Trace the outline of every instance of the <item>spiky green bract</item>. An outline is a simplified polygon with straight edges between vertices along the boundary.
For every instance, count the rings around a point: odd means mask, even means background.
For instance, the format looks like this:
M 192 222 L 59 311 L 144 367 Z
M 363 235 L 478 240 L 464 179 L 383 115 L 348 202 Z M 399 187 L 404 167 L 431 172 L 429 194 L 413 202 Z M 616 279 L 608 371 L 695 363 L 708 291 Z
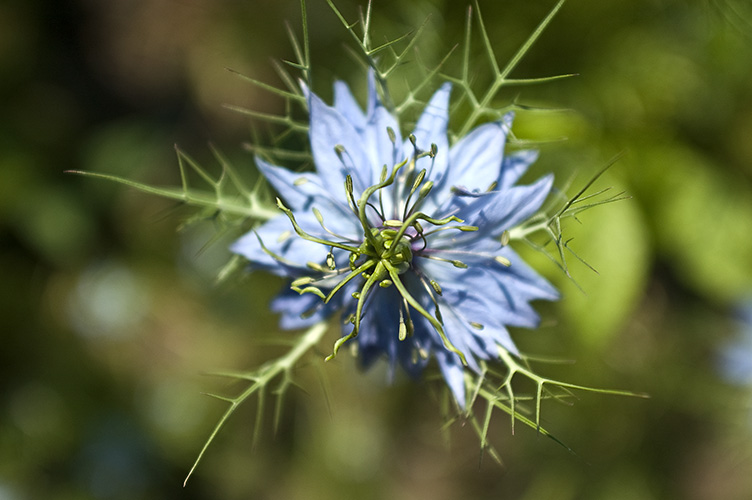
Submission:
M 230 405 L 220 419 L 204 445 L 184 481 L 185 485 L 217 434 L 224 424 L 240 405 L 253 396 L 258 395 L 257 417 L 254 432 L 254 442 L 259 435 L 266 394 L 275 380 L 280 379 L 273 391 L 276 398 L 275 422 L 278 421 L 281 410 L 281 402 L 289 386 L 294 383 L 292 372 L 309 350 L 319 343 L 327 329 L 327 324 L 319 323 L 309 329 L 294 342 L 292 347 L 284 356 L 270 361 L 255 371 L 237 373 L 223 372 L 214 375 L 249 381 L 251 383 L 238 396 L 231 397 L 214 394 L 207 394 Z

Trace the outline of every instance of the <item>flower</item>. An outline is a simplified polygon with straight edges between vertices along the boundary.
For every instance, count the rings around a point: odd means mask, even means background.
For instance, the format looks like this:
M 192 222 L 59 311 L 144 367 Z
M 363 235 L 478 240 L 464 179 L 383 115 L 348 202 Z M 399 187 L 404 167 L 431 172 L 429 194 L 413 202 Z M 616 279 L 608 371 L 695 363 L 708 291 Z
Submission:
M 720 369 L 721 373 L 726 380 L 737 385 L 748 385 L 752 384 L 752 300 L 748 299 L 740 304 L 737 311 L 738 323 L 736 335 L 722 349 L 720 353 Z
M 277 203 L 283 212 L 239 239 L 230 250 L 247 258 L 253 269 L 262 269 L 292 279 L 292 284 L 273 301 L 272 309 L 281 313 L 281 326 L 288 330 L 312 325 L 339 311 L 345 321 L 345 335 L 335 343 L 333 357 L 344 342 L 354 340 L 364 367 L 386 354 L 393 375 L 397 360 L 412 376 L 420 374 L 433 355 L 459 406 L 465 408 L 465 367 L 480 373 L 480 360 L 499 359 L 499 349 L 520 355 L 506 327 L 535 327 L 540 319 L 529 303 L 536 299 L 556 300 L 557 291 L 526 264 L 508 245 L 510 231 L 536 214 L 549 193 L 553 178 L 549 175 L 526 187 L 514 185 L 538 155 L 535 151 L 503 152 L 513 117 L 511 112 L 497 121 L 480 125 L 450 147 L 447 134 L 451 85 L 446 83 L 432 96 L 408 139 L 401 139 L 399 123 L 379 99 L 374 76 L 370 75 L 367 109 L 364 114 L 344 82 L 335 82 L 333 107 L 305 88 L 310 114 L 309 136 L 316 172 L 296 173 L 255 158 L 259 169 L 282 197 Z

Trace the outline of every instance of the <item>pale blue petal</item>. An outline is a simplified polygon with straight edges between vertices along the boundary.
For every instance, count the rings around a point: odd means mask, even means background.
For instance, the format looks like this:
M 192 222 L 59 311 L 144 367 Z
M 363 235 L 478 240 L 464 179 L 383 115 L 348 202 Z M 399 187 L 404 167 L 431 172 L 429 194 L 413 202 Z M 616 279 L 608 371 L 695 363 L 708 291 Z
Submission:
M 500 273 L 496 279 L 528 300 L 536 299 L 547 300 L 558 300 L 560 296 L 559 292 L 544 278 L 526 264 L 524 260 L 517 255 L 511 248 L 507 247 L 502 250 L 501 255 L 506 258 L 512 263 L 508 268 L 497 263 L 497 269 Z
M 500 175 L 497 183 L 498 185 L 497 190 L 503 190 L 512 187 L 527 170 L 531 164 L 537 160 L 538 156 L 538 152 L 534 150 L 524 150 L 505 155 L 503 162 Z
M 549 175 L 528 186 L 514 187 L 510 189 L 490 193 L 486 196 L 475 198 L 465 198 L 473 201 L 467 203 L 456 196 L 451 200 L 455 204 L 464 204 L 454 212 L 456 216 L 463 220 L 465 224 L 478 227 L 478 231 L 466 234 L 462 241 L 470 241 L 482 238 L 497 238 L 505 231 L 513 228 L 527 220 L 539 210 L 549 193 L 553 182 L 553 176 Z M 446 236 L 436 240 L 441 241 L 441 245 L 445 245 Z
M 439 367 L 446 382 L 453 394 L 460 408 L 465 409 L 466 403 L 464 373 L 464 368 L 459 358 L 455 353 L 442 349 L 437 349 L 435 354 Z
M 361 192 L 370 185 L 371 173 L 371 167 L 368 157 L 363 147 L 362 139 L 353 126 L 339 111 L 327 105 L 315 94 L 309 93 L 310 128 L 309 132 L 311 147 L 315 165 L 324 185 L 335 199 L 345 200 L 345 189 L 344 185 L 346 176 L 351 174 L 356 191 Z M 335 150 L 338 146 L 344 148 L 344 152 L 340 154 Z
M 447 130 L 449 115 L 449 100 L 451 92 L 451 84 L 447 82 L 436 91 L 426 106 L 417 123 L 413 132 L 418 147 L 425 151 L 429 151 L 432 144 L 437 144 L 437 155 L 432 159 L 428 157 L 420 160 L 421 165 L 417 165 L 418 169 L 427 168 L 426 180 L 439 184 L 447 171 L 450 153 L 447 135 Z M 413 144 L 405 140 L 404 147 L 404 157 L 408 158 L 412 156 L 414 152 Z
M 463 328 L 467 338 L 484 339 L 490 340 L 482 345 L 473 345 L 474 355 L 486 358 L 497 355 L 495 349 L 488 347 L 498 344 L 514 354 L 519 354 L 504 324 L 515 326 L 513 320 L 515 315 L 511 312 L 494 282 L 487 279 L 481 279 L 474 282 L 468 278 L 466 289 L 454 289 L 444 285 L 444 300 L 451 303 L 458 322 L 454 325 L 456 329 Z M 482 329 L 477 329 L 469 325 L 471 321 L 482 325 Z M 453 315 L 445 314 L 445 319 L 449 322 Z M 475 286 L 480 286 L 483 288 L 470 288 Z
M 440 204 L 450 195 L 452 187 L 457 186 L 472 192 L 485 192 L 499 179 L 504 153 L 504 148 L 507 135 L 510 131 L 513 116 L 510 112 L 502 120 L 481 125 L 471 131 L 456 144 L 452 147 L 449 155 L 450 173 L 435 189 L 433 195 Z
M 263 269 L 280 276 L 299 276 L 307 272 L 306 263 L 310 261 L 317 262 L 324 262 L 328 251 L 324 246 L 304 240 L 294 234 L 289 220 L 284 214 L 267 222 L 240 238 L 230 247 L 231 251 L 246 258 L 254 269 Z M 264 247 L 277 258 L 264 251 Z
M 380 182 L 380 178 L 383 166 L 387 167 L 389 173 L 397 163 L 402 162 L 401 153 L 401 148 L 397 146 L 401 141 L 398 122 L 381 104 L 377 104 L 370 113 L 368 117 L 368 125 L 363 133 L 364 145 L 373 167 L 370 180 L 370 185 L 374 185 Z M 395 133 L 396 141 L 392 142 L 387 131 L 388 127 Z
M 280 327 L 287 330 L 307 328 L 326 319 L 341 306 L 341 301 L 335 298 L 326 305 L 318 296 L 308 293 L 302 295 L 288 288 L 287 288 L 274 299 L 271 304 L 271 311 L 281 314 L 280 323 Z
M 351 92 L 348 85 L 342 81 L 336 81 L 334 85 L 334 107 L 357 131 L 361 132 L 366 126 L 366 116 L 358 104 Z
M 296 173 L 283 168 L 272 165 L 257 156 L 255 160 L 260 171 L 285 202 L 286 206 L 294 211 L 303 210 L 307 210 L 314 198 L 322 196 L 329 197 L 329 193 L 323 185 L 319 176 L 311 172 Z

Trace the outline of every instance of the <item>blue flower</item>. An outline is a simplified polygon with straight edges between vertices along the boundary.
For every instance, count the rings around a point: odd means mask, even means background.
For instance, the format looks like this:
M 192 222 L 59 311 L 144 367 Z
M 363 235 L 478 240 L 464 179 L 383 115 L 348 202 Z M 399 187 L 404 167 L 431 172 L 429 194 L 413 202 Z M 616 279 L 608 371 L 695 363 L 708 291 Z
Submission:
M 738 317 L 739 321 L 737 333 L 733 339 L 724 346 L 720 353 L 720 369 L 724 378 L 730 382 L 739 385 L 748 385 L 752 384 L 752 300 L 748 299 L 742 303 L 738 309 Z
M 335 344 L 333 356 L 345 341 L 355 341 L 364 367 L 385 354 L 393 375 L 397 360 L 411 375 L 419 375 L 433 355 L 460 408 L 465 406 L 465 367 L 480 372 L 480 360 L 499 359 L 499 348 L 520 355 L 506 327 L 536 327 L 539 317 L 529 304 L 534 299 L 558 299 L 557 291 L 531 268 L 508 246 L 509 230 L 525 222 L 539 210 L 552 187 L 552 175 L 527 186 L 514 185 L 538 155 L 533 151 L 503 152 L 513 117 L 511 113 L 497 121 L 478 126 L 450 147 L 447 134 L 450 85 L 446 83 L 433 95 L 408 138 L 402 139 L 398 122 L 379 99 L 373 75 L 369 78 L 368 108 L 363 112 L 344 82 L 336 82 L 333 107 L 307 91 L 310 119 L 310 141 L 316 172 L 295 173 L 256 158 L 259 169 L 282 197 L 277 203 L 283 212 L 236 241 L 231 250 L 247 258 L 254 269 L 262 269 L 292 279 L 292 285 L 272 302 L 272 308 L 281 314 L 281 327 L 291 329 L 309 326 L 339 312 L 345 321 L 345 335 Z

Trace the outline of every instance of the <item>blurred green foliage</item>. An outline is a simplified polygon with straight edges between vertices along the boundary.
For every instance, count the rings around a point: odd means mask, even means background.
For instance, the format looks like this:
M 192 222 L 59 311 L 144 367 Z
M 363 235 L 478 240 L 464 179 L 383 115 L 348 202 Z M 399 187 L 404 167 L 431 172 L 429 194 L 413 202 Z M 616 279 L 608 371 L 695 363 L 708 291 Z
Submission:
M 514 332 L 524 351 L 578 362 L 540 367 L 546 374 L 573 382 L 650 392 L 649 401 L 584 394 L 573 408 L 544 403 L 545 425 L 579 454 L 574 456 L 523 427 L 512 437 L 508 420 L 494 420 L 491 435 L 506 464 L 501 468 L 481 458 L 471 429 L 453 425 L 445 447 L 432 383 L 399 379 L 390 387 L 379 369 L 356 375 L 352 360 L 304 366 L 298 376 L 305 391 L 291 391 L 276 436 L 269 418 L 266 436 L 251 450 L 253 404 L 229 423 L 185 490 L 180 483 L 222 407 L 199 392 L 237 389 L 201 372 L 255 367 L 281 351 L 267 341 L 281 336 L 265 305 L 282 283 L 259 274 L 217 288 L 213 282 L 233 235 L 209 220 L 179 232 L 175 230 L 192 212 L 166 201 L 132 192 L 117 185 L 62 174 L 67 169 L 92 170 L 159 184 L 178 183 L 174 143 L 209 165 L 211 141 L 253 180 L 253 159 L 240 145 L 252 138 L 246 118 L 221 107 L 230 104 L 271 112 L 280 104 L 223 68 L 278 85 L 268 58 L 292 58 L 283 23 L 300 26 L 297 1 L 162 0 L 100 1 L 9 0 L 0 4 L 0 306 L 0 499 L 237 498 L 376 498 L 737 499 L 752 496 L 752 388 L 723 381 L 717 366 L 717 352 L 735 333 L 732 311 L 752 290 L 752 10 L 743 0 L 569 1 L 512 76 L 523 78 L 578 72 L 578 77 L 543 86 L 518 88 L 504 98 L 563 111 L 520 113 L 515 128 L 516 137 L 546 141 L 534 174 L 553 170 L 562 188 L 570 178 L 575 190 L 617 152 L 627 153 L 596 186 L 625 190 L 633 199 L 586 213 L 569 223 L 570 245 L 599 275 L 570 257 L 571 272 L 582 292 L 551 263 L 531 250 L 527 256 L 563 290 L 562 302 L 540 305 L 545 324 L 539 330 Z M 466 6 L 461 1 L 374 2 L 375 30 L 392 38 L 430 19 L 421 60 L 436 61 L 461 40 Z M 333 78 L 345 78 L 362 94 L 363 76 L 344 48 L 348 37 L 323 0 L 308 1 L 315 90 L 329 98 Z M 511 55 L 555 3 L 512 1 L 480 3 L 497 54 Z M 359 1 L 336 1 L 348 19 L 356 19 Z

